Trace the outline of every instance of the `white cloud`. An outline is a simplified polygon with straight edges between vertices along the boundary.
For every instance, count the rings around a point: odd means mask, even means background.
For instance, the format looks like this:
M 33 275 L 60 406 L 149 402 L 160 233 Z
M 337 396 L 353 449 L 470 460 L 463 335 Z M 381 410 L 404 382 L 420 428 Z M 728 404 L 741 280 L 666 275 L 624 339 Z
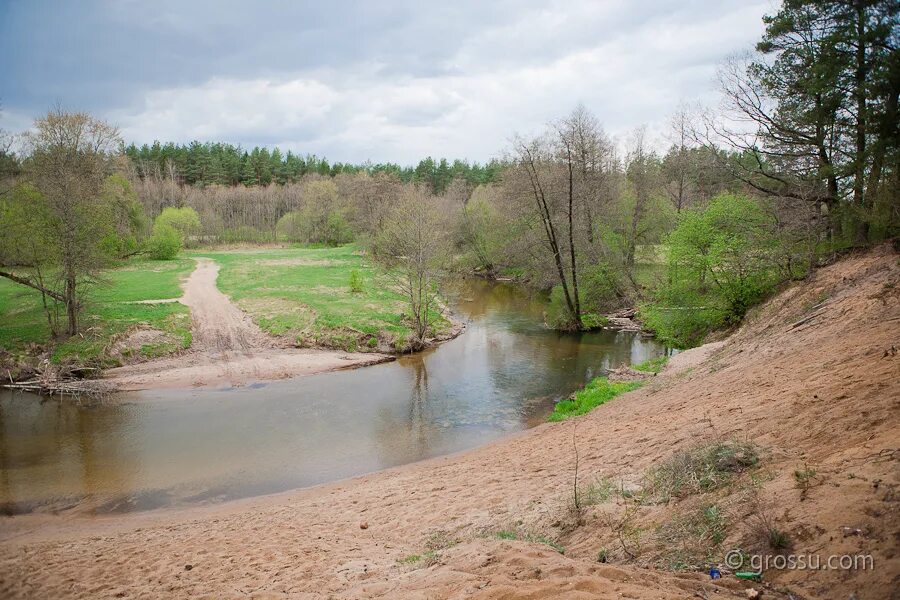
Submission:
M 714 100 L 714 67 L 725 56 L 750 45 L 761 35 L 761 14 L 772 9 L 768 2 L 739 4 L 726 11 L 713 6 L 707 11 L 622 17 L 621 11 L 636 10 L 630 3 L 589 3 L 526 12 L 496 27 L 473 33 L 433 74 L 421 76 L 386 72 L 381 60 L 250 79 L 216 77 L 196 86 L 173 87 L 149 92 L 141 106 L 113 111 L 110 116 L 122 126 L 125 137 L 139 143 L 159 140 L 223 140 L 247 145 L 264 144 L 343 161 L 386 160 L 409 164 L 427 155 L 485 160 L 503 150 L 512 133 L 537 131 L 549 120 L 563 116 L 580 101 L 593 111 L 611 133 L 621 136 L 642 123 L 659 132 L 680 100 Z

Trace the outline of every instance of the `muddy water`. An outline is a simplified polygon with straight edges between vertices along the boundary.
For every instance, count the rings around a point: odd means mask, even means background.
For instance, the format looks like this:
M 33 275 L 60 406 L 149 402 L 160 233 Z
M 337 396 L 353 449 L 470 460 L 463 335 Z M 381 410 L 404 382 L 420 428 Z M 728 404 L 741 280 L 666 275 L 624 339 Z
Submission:
M 70 401 L 48 400 L 27 394 L 0 392 L 0 505 L 7 514 L 52 511 L 74 511 L 99 514 L 222 501 L 308 486 L 470 448 L 542 422 L 557 401 L 607 368 L 641 361 L 664 353 L 664 348 L 635 334 L 609 331 L 566 335 L 542 327 L 542 302 L 513 286 L 468 280 L 445 291 L 458 315 L 470 321 L 466 334 L 426 353 L 375 366 L 231 389 L 150 391 L 126 395 L 100 406 L 79 406 Z

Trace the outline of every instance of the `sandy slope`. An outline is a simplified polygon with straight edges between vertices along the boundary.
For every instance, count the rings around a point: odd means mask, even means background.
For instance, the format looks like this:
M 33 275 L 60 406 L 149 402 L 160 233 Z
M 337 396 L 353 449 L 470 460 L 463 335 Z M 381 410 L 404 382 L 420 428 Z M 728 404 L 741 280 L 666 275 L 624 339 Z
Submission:
M 575 421 L 543 425 L 513 438 L 469 452 L 314 488 L 217 507 L 88 520 L 82 518 L 12 517 L 0 522 L 0 597 L 58 598 L 155 597 L 364 598 L 737 598 L 750 586 L 728 577 L 716 586 L 702 573 L 674 574 L 660 569 L 672 548 L 658 539 L 659 528 L 702 502 L 713 501 L 727 513 L 728 530 L 721 549 L 758 544 L 754 523 L 762 516 L 789 535 L 795 553 L 872 553 L 875 570 L 767 572 L 764 597 L 793 598 L 896 599 L 900 581 L 900 356 L 890 348 L 900 346 L 900 268 L 897 254 L 885 247 L 819 271 L 809 282 L 788 289 L 752 315 L 744 327 L 721 345 L 691 351 L 641 390 L 623 396 Z M 573 434 L 580 450 L 580 473 L 583 486 L 602 474 L 627 487 L 639 484 L 646 469 L 698 442 L 735 437 L 757 443 L 763 451 L 754 483 L 747 478 L 711 496 L 638 507 L 633 520 L 639 543 L 631 559 L 621 551 L 610 524 L 629 504 L 613 501 L 587 508 L 580 525 L 572 519 Z M 542 543 L 495 539 L 502 529 L 555 539 L 567 550 L 563 556 Z M 807 465 L 816 468 L 816 481 L 803 499 L 792 472 Z M 397 560 L 449 545 L 438 551 L 433 564 L 404 565 Z M 608 548 L 608 565 L 596 562 L 599 549 Z
M 184 284 L 184 295 L 179 301 L 191 309 L 193 342 L 189 352 L 179 356 L 107 370 L 105 376 L 116 388 L 124 390 L 155 388 L 179 388 L 195 386 L 241 385 L 254 381 L 279 379 L 383 362 L 392 358 L 384 355 L 368 353 L 350 353 L 318 349 L 281 349 L 216 287 L 219 265 L 207 258 L 197 258 L 197 267 Z

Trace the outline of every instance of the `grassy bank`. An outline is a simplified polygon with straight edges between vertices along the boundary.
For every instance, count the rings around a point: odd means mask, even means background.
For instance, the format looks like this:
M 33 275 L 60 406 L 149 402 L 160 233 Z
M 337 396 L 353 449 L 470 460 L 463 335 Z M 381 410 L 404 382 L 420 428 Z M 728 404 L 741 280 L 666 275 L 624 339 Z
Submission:
M 51 361 L 59 363 L 74 362 L 107 366 L 119 363 L 121 359 L 136 351 L 145 357 L 154 357 L 190 346 L 190 316 L 187 308 L 177 303 L 151 304 L 135 304 L 136 301 L 175 298 L 181 296 L 180 281 L 193 269 L 194 261 L 186 258 L 173 261 L 134 260 L 121 267 L 105 272 L 101 282 L 88 288 L 81 318 L 82 334 L 57 342 L 52 339 L 39 292 L 5 279 L 0 279 L 0 348 L 17 359 L 45 350 L 49 352 Z M 121 356 L 115 356 L 110 343 L 118 337 L 137 326 L 163 332 L 134 348 L 121 348 Z
M 285 338 L 291 343 L 303 346 L 324 346 L 352 351 L 381 348 L 401 351 L 411 331 L 404 320 L 408 308 L 402 296 L 396 292 L 380 277 L 371 262 L 352 245 L 333 248 L 259 248 L 223 251 L 196 251 L 191 255 L 211 258 L 221 266 L 217 285 L 267 333 Z M 446 329 L 450 324 L 435 312 L 432 316 L 437 330 Z
M 563 400 L 556 404 L 553 411 L 547 419 L 552 422 L 561 421 L 576 416 L 586 414 L 598 406 L 626 392 L 638 389 L 643 383 L 639 381 L 610 383 L 605 377 L 599 377 L 594 379 L 584 388 L 575 393 L 571 399 Z

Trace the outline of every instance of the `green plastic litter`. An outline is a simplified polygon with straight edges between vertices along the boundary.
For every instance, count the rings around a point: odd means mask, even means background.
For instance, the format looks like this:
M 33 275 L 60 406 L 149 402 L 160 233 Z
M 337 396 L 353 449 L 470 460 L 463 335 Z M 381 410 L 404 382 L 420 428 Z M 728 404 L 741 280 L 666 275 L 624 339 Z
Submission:
M 747 580 L 760 581 L 762 573 L 757 572 L 737 572 L 733 574 L 737 577 L 737 578 Z

